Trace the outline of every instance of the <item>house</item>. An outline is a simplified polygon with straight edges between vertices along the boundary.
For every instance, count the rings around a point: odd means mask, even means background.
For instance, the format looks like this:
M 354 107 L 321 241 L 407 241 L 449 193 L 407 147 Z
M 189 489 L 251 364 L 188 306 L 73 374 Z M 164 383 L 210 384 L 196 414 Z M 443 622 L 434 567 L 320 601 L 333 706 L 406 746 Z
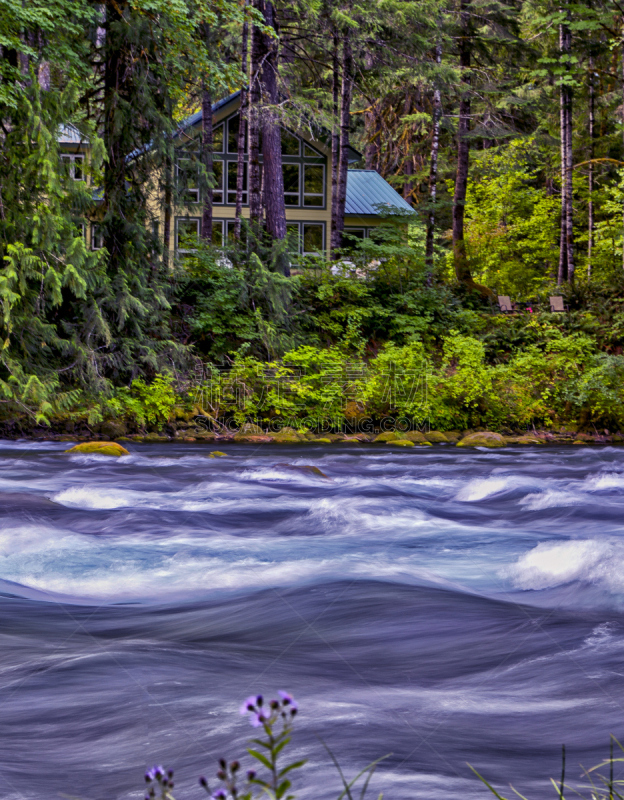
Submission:
M 331 149 L 323 139 L 313 139 L 309 131 L 292 131 L 282 128 L 282 153 L 287 230 L 297 235 L 300 254 L 311 255 L 328 251 L 331 220 Z M 213 242 L 220 245 L 233 232 L 235 217 L 238 125 L 239 121 L 240 91 L 213 105 L 214 174 L 216 182 L 213 192 Z M 194 156 L 202 126 L 202 112 L 198 111 L 181 123 L 175 135 L 176 145 L 175 176 L 179 192 L 179 200 L 171 220 L 170 243 L 176 253 L 188 252 L 200 231 L 202 210 L 198 160 Z M 390 215 L 413 213 L 411 206 L 374 170 L 348 169 L 345 215 L 345 233 L 358 238 L 366 238 Z M 86 151 L 78 133 L 66 125 L 59 141 L 72 178 L 82 179 L 82 166 Z M 89 248 L 97 249 L 103 245 L 96 224 L 86 234 Z M 243 217 L 248 218 L 247 176 L 245 168 L 245 190 L 243 194 Z M 164 231 L 165 217 L 164 208 L 155 214 L 159 219 L 159 230 Z M 356 163 L 362 156 L 350 148 L 350 163 Z

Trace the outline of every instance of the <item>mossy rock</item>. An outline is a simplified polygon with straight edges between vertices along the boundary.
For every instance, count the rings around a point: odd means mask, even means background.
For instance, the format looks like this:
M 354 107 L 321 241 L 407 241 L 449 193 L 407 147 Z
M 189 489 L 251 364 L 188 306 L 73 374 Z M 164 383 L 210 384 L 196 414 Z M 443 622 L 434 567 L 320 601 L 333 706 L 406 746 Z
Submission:
M 272 437 L 272 442 L 280 444 L 296 444 L 309 441 L 303 436 L 301 436 L 295 433 L 294 434 L 288 433 L 284 433 L 282 431 Z
M 586 440 L 576 439 L 571 443 L 574 445 L 587 445 L 588 443 L 588 441 Z
M 286 444 L 306 442 L 308 441 L 305 434 L 299 432 L 289 426 L 285 426 L 275 433 L 271 434 L 272 441 L 276 443 Z
M 540 445 L 544 444 L 544 441 L 532 436 L 524 435 L 522 436 L 508 436 L 504 437 L 507 444 L 512 445 Z
M 442 443 L 449 443 L 449 439 L 446 434 L 440 431 L 430 431 L 425 434 L 425 439 L 429 442 L 433 444 Z
M 400 439 L 406 439 L 416 444 L 427 444 L 429 443 L 426 437 L 422 432 L 418 431 L 409 431 L 404 434 L 398 434 Z
M 212 451 L 209 455 L 210 458 L 225 457 L 227 456 L 227 454 L 221 451 Z
M 383 432 L 374 438 L 374 443 L 387 443 L 392 442 L 400 438 L 396 432 L 392 431 L 386 431 L 388 432 Z
M 129 451 L 119 444 L 114 442 L 99 442 L 87 442 L 79 444 L 66 451 L 68 453 L 93 453 L 118 457 L 124 455 L 129 455 Z
M 459 441 L 456 446 L 461 447 L 485 447 L 494 448 L 506 446 L 506 443 L 502 435 L 494 432 L 486 431 L 482 431 L 469 434 Z
M 311 440 L 315 443 L 328 444 L 332 444 L 332 441 L 328 438 L 321 437 L 313 440 Z
M 237 434 L 256 435 L 262 435 L 265 433 L 263 429 L 257 425 L 253 423 L 247 423 L 243 424 Z
M 396 439 L 391 441 L 387 442 L 388 444 L 393 446 L 408 447 L 413 447 L 417 446 L 413 442 L 408 439 Z

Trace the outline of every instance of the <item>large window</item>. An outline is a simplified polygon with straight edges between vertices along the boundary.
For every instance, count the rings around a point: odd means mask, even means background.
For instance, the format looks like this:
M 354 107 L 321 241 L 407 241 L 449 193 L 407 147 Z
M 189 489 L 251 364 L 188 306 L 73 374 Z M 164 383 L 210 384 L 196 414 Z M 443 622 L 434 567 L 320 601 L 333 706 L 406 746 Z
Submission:
M 176 221 L 176 251 L 181 254 L 186 254 L 195 252 L 201 233 L 201 220 L 198 218 L 178 218 Z M 230 233 L 230 221 L 213 218 L 212 233 L 212 244 L 219 246 L 224 245 L 224 234 L 227 230 L 228 236 Z
M 284 199 L 286 207 L 324 208 L 326 204 L 326 177 L 325 156 L 315 150 L 292 132 L 282 128 L 281 133 L 282 162 L 284 186 Z M 213 201 L 215 205 L 236 205 L 237 156 L 239 117 L 237 113 L 214 128 L 214 139 L 213 150 L 215 155 L 213 170 L 214 174 Z M 188 204 L 200 203 L 202 199 L 201 178 L 202 173 L 196 141 L 189 141 L 179 153 L 176 165 L 177 184 L 180 200 Z M 243 204 L 248 206 L 248 166 L 246 157 L 244 169 Z M 260 156 L 260 169 L 262 169 L 262 156 Z
M 224 126 L 223 124 L 213 129 L 213 153 L 223 153 L 224 137 Z
M 227 123 L 228 129 L 228 143 L 227 152 L 230 154 L 238 154 L 239 117 L 238 114 L 229 119 Z M 245 138 L 245 153 L 247 150 L 247 135 Z
M 238 169 L 238 161 L 228 161 L 228 185 L 227 200 L 228 204 L 236 204 L 236 192 Z M 243 193 L 242 200 L 243 204 L 247 204 L 247 171 L 248 173 L 246 161 L 244 164 L 243 179 Z
M 287 229 L 289 242 L 294 250 L 304 255 L 318 255 L 322 254 L 325 248 L 325 227 L 324 223 L 312 222 L 287 222 Z
M 286 206 L 300 206 L 300 164 L 282 164 L 283 171 L 284 189 L 284 201 Z
M 191 203 L 198 203 L 200 199 L 199 180 L 199 164 L 197 158 L 190 154 L 186 155 L 180 155 L 177 162 L 176 171 L 177 186 L 181 199 Z
M 300 156 L 300 148 L 301 140 L 293 134 L 283 128 L 281 131 L 281 143 L 282 155 L 289 156 Z
M 310 207 L 322 207 L 324 204 L 324 180 L 325 173 L 324 166 L 318 165 L 304 164 L 304 186 L 303 205 Z
M 84 155 L 80 154 L 61 154 L 60 158 L 62 163 L 65 167 L 69 176 L 72 180 L 80 181 L 84 180 Z
M 221 204 L 224 202 L 223 187 L 223 161 L 213 161 L 213 177 L 214 181 L 213 190 L 213 204 Z
M 97 224 L 91 224 L 91 250 L 95 251 L 104 248 L 104 234 L 103 230 L 101 226 Z
M 176 251 L 181 254 L 194 252 L 197 246 L 200 234 L 201 226 L 201 222 L 199 218 L 180 218 L 176 220 Z

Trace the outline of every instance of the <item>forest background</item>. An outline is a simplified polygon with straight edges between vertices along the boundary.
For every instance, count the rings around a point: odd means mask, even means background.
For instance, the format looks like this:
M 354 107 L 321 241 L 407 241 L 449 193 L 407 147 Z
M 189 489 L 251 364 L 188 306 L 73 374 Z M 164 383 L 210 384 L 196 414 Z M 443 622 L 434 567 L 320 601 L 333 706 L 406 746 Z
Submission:
M 624 8 L 614 0 L 554 4 L 546 0 L 305 0 L 0 0 L 0 342 L 0 405 L 4 432 L 16 435 L 43 425 L 70 432 L 121 419 L 134 430 L 159 429 L 175 416 L 196 413 L 198 390 L 210 415 L 242 422 L 319 418 L 399 417 L 441 429 L 559 427 L 624 430 Z M 232 242 L 212 245 L 212 116 L 205 113 L 198 155 L 203 204 L 201 238 L 183 261 L 170 256 L 168 227 L 159 232 L 148 199 L 158 192 L 170 216 L 183 201 L 184 181 L 176 180 L 174 138 L 181 119 L 240 88 L 248 137 L 239 137 L 239 161 L 249 146 L 250 222 L 241 223 Z M 332 257 L 296 258 L 287 233 L 281 188 L 280 126 L 306 130 L 332 145 Z M 389 219 L 374 239 L 356 241 L 343 234 L 348 147 L 363 153 L 359 166 L 376 169 L 412 204 L 414 216 Z M 69 124 L 89 143 L 91 156 L 80 175 L 60 154 L 58 135 Z M 82 230 L 97 219 L 104 247 L 88 251 Z M 519 305 L 517 314 L 497 314 L 496 294 L 510 295 Z M 553 315 L 546 298 L 562 295 L 570 310 Z M 260 151 L 265 161 L 263 182 L 257 165 Z

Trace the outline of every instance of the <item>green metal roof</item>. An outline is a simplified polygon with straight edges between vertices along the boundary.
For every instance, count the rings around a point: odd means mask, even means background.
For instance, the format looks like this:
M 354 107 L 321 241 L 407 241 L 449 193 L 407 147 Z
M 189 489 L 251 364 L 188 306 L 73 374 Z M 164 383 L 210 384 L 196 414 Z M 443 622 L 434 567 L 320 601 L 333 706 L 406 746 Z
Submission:
M 347 191 L 345 209 L 345 214 L 349 215 L 370 216 L 383 216 L 385 212 L 389 213 L 404 212 L 414 213 L 413 209 L 402 196 L 398 194 L 382 176 L 376 170 L 350 169 L 347 172 Z

